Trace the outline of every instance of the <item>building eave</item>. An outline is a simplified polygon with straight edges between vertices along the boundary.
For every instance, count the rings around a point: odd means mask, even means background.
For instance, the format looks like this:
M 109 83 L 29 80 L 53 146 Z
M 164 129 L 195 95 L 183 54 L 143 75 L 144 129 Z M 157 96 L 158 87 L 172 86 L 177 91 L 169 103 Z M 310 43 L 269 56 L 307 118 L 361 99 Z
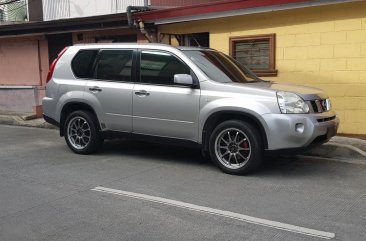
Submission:
M 236 16 L 252 14 L 269 12 L 302 8 L 320 6 L 360 1 L 362 0 L 243 0 L 234 0 L 232 1 L 219 2 L 213 3 L 196 5 L 174 8 L 148 11 L 135 14 L 135 18 L 143 20 L 144 22 L 151 23 L 158 25 L 207 19 L 219 18 Z
M 125 13 L 114 14 L 98 16 L 78 18 L 64 19 L 55 20 L 49 21 L 31 22 L 15 23 L 17 24 L 0 25 L 0 38 L 15 36 L 28 36 L 44 34 L 50 34 L 70 32 L 92 30 L 99 30 L 121 28 L 128 28 L 127 17 Z

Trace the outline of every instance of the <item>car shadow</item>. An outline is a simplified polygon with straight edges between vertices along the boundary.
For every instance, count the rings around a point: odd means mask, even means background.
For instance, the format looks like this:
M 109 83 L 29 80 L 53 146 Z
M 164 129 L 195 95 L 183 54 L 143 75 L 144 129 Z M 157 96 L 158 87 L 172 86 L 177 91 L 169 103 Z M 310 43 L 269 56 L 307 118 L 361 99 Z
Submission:
M 158 159 L 164 162 L 168 162 L 185 163 L 193 165 L 212 165 L 211 161 L 203 157 L 199 148 L 189 147 L 185 147 L 173 145 L 148 142 L 143 141 L 131 140 L 118 139 L 116 140 L 106 140 L 103 146 L 102 155 L 112 155 L 121 154 L 121 155 L 137 157 L 145 159 Z
M 106 156 L 123 155 L 123 156 L 136 157 L 143 159 L 152 159 L 157 162 L 165 163 L 168 162 L 178 164 L 200 166 L 204 166 L 204 168 L 215 169 L 220 172 L 210 160 L 201 155 L 201 150 L 197 148 L 177 146 L 173 145 L 147 142 L 143 141 L 129 140 L 106 140 L 104 144 L 103 149 L 100 155 Z M 330 166 L 335 164 L 333 162 L 325 160 L 305 159 L 294 154 L 272 155 L 267 154 L 260 168 L 246 176 L 259 176 L 263 177 L 268 176 L 278 176 L 287 177 L 307 175 L 322 175 L 329 172 Z M 343 164 L 338 163 L 337 165 L 342 165 Z

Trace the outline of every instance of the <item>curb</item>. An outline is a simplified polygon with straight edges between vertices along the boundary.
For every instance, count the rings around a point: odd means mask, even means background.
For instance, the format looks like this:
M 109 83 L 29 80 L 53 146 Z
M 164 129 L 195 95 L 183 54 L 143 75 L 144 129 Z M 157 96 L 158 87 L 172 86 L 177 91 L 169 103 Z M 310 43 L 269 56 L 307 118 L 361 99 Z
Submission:
M 335 136 L 329 142 L 324 144 L 320 146 L 315 147 L 305 152 L 304 155 L 318 157 L 348 161 L 353 160 L 357 160 L 358 163 L 366 164 L 366 141 L 360 139 Z
M 25 120 L 19 116 L 4 115 L 0 115 L 0 124 L 9 125 L 21 126 L 28 127 L 32 127 L 50 129 L 58 129 L 57 127 L 52 125 L 48 123 L 43 119 L 42 118 L 29 120 Z

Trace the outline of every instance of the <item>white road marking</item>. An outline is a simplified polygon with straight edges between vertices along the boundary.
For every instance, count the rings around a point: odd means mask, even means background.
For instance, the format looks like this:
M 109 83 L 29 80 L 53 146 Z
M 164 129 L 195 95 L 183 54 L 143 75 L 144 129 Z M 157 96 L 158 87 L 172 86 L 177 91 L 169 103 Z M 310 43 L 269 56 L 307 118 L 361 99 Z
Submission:
M 258 218 L 246 215 L 223 210 L 202 206 L 197 205 L 179 201 L 143 194 L 130 192 L 102 187 L 96 187 L 90 190 L 112 194 L 119 195 L 151 202 L 182 208 L 204 213 L 207 213 L 233 219 L 239 220 L 245 222 L 278 229 L 310 236 L 326 239 L 330 239 L 335 238 L 335 233 L 328 232 L 311 229 L 293 225 L 274 221 Z

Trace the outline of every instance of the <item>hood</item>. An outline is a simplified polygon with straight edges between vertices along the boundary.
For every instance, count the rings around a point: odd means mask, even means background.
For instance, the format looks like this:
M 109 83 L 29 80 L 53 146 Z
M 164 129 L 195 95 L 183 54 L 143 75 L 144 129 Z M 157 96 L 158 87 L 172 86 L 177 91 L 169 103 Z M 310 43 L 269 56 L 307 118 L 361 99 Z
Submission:
M 282 91 L 290 92 L 295 93 L 302 97 L 305 101 L 306 100 L 325 99 L 328 98 L 327 94 L 322 90 L 318 88 L 311 87 L 293 84 L 281 83 L 277 83 L 273 81 L 260 81 L 262 82 L 244 83 L 227 83 L 228 85 L 237 86 L 246 86 L 252 88 L 256 88 L 265 90 Z

